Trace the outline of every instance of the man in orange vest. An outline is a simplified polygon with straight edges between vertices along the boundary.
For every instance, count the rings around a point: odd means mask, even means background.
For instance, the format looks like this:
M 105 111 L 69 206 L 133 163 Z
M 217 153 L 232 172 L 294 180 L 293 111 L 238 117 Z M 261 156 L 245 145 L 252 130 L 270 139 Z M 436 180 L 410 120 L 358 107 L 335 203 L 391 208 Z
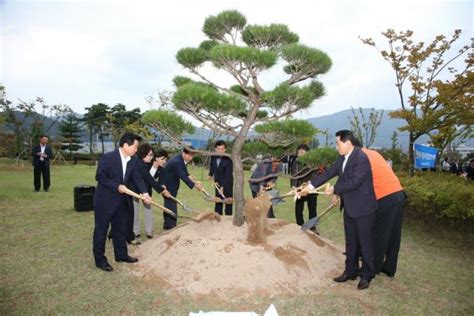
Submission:
M 406 197 L 399 180 L 391 168 L 381 154 L 376 151 L 365 148 L 361 149 L 368 157 L 371 167 L 373 182 L 377 203 L 374 237 L 374 271 L 377 275 L 381 272 L 390 277 L 394 277 L 397 269 L 398 255 L 400 247 L 403 216 L 403 208 Z

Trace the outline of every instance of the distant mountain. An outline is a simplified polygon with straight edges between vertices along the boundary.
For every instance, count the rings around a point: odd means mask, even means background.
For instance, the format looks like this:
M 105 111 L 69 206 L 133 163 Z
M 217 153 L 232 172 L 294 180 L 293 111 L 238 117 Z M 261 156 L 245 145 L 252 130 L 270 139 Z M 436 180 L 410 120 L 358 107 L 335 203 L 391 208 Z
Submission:
M 404 151 L 408 146 L 408 132 L 399 132 L 398 128 L 406 125 L 405 121 L 400 119 L 392 119 L 388 114 L 392 111 L 384 110 L 383 117 L 380 125 L 377 130 L 376 138 L 373 147 L 383 147 L 387 148 L 391 147 L 391 138 L 393 131 L 397 131 L 398 135 L 398 144 Z M 350 119 L 353 115 L 352 111 L 350 110 L 345 110 L 329 115 L 319 117 L 309 118 L 308 121 L 312 123 L 317 128 L 321 130 L 327 130 L 330 136 L 328 141 L 334 145 L 335 143 L 335 139 L 334 135 L 338 130 L 345 129 L 351 129 Z M 415 141 L 420 144 L 428 143 L 429 137 L 425 135 Z M 325 144 L 326 139 L 324 135 L 318 135 L 317 137 L 321 145 Z M 367 119 L 371 109 L 363 109 L 363 113 Z M 474 146 L 474 138 L 466 142 L 466 146 Z M 380 113 L 383 110 L 375 110 Z M 356 113 L 358 113 L 358 109 L 356 109 Z
M 399 132 L 398 128 L 405 125 L 405 121 L 398 119 L 392 119 L 389 115 L 390 111 L 384 110 L 382 121 L 377 130 L 377 135 L 373 146 L 389 148 L 391 145 L 391 138 L 393 131 L 397 131 L 398 135 L 398 144 L 405 151 L 408 144 L 408 134 L 405 132 Z M 350 109 L 334 113 L 334 114 L 310 118 L 307 120 L 314 125 L 318 129 L 323 131 L 327 130 L 329 135 L 329 145 L 334 147 L 335 143 L 334 135 L 338 130 L 345 129 L 351 129 L 350 119 L 353 115 Z M 182 137 L 186 140 L 197 142 L 196 144 L 201 144 L 205 142 L 212 136 L 212 132 L 207 129 L 196 127 L 195 133 L 191 135 L 187 134 Z M 56 123 L 47 134 L 51 137 L 58 136 L 58 123 Z M 81 140 L 88 143 L 88 132 L 84 127 L 81 131 Z M 429 136 L 421 136 L 416 143 L 424 144 L 429 140 Z M 325 135 L 316 135 L 321 145 L 325 145 L 326 139 Z M 34 118 L 28 118 L 24 128 L 30 128 Z M 45 125 L 48 126 L 53 122 L 53 118 L 45 117 Z M 466 142 L 466 146 L 474 147 L 474 139 L 471 139 Z M 363 112 L 367 119 L 371 109 L 363 109 Z M 250 138 L 256 134 L 251 130 L 249 134 Z M 79 118 L 83 118 L 83 114 L 76 114 Z M 106 137 L 104 141 L 111 141 L 110 137 Z M 20 118 L 23 114 L 19 112 L 17 114 Z M 230 139 L 224 136 L 223 139 Z M 378 113 L 383 110 L 377 110 Z

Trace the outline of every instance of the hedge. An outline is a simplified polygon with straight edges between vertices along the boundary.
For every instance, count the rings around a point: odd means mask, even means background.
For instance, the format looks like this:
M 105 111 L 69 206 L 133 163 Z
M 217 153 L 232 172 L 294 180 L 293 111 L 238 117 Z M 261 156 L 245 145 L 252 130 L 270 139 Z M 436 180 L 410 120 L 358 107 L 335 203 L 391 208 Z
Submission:
M 444 219 L 453 220 L 457 222 L 462 221 L 472 222 L 474 219 L 474 182 L 457 176 L 438 172 L 427 172 L 423 172 L 412 177 L 404 175 L 400 177 L 403 186 L 408 196 L 406 207 L 406 215 L 411 215 L 443 220 Z

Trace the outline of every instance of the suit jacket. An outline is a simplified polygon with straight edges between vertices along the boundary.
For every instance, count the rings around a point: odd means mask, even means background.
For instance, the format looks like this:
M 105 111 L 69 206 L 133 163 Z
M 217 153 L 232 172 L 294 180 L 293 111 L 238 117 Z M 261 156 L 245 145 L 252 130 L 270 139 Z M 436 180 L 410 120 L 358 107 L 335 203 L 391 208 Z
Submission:
M 221 157 L 213 156 L 211 159 L 209 174 L 209 176 L 214 177 L 214 181 L 218 183 L 224 190 L 224 196 L 228 197 L 232 196 L 233 190 L 233 165 L 232 160 L 228 157 Z M 217 160 L 219 157 L 221 160 L 218 167 L 217 165 Z
M 276 182 L 278 177 L 274 177 L 258 182 L 254 180 L 257 179 L 262 178 L 269 175 L 276 174 L 279 170 L 274 170 L 273 165 L 271 159 L 265 159 L 258 163 L 257 162 L 257 166 L 255 170 L 252 174 L 249 180 L 251 191 L 255 193 L 259 192 L 261 186 L 266 186 L 270 182 Z
M 150 164 L 145 163 L 142 159 L 138 159 L 137 167 L 140 174 L 144 181 L 147 188 L 147 190 L 150 196 L 152 195 L 152 188 L 159 193 L 160 193 L 164 190 L 162 186 L 155 179 L 155 175 L 152 176 L 150 173 Z M 157 170 L 156 175 L 159 171 Z
M 123 177 L 123 172 L 120 154 L 118 149 L 114 150 L 114 151 L 104 154 L 100 160 L 96 173 L 96 179 L 98 183 L 94 196 L 94 208 L 96 212 L 106 212 L 113 213 L 123 206 L 123 200 L 125 199 L 129 210 L 133 210 L 132 198 L 125 194 L 118 193 L 118 186 L 123 184 L 139 193 L 147 193 L 147 189 L 137 167 L 138 159 L 134 156 L 128 161 L 126 171 L 125 177 Z
M 334 177 L 339 176 L 338 180 L 334 186 L 334 193 L 342 197 L 341 206 L 350 218 L 356 218 L 368 215 L 375 211 L 377 206 L 376 201 L 370 164 L 367 155 L 361 151 L 361 149 L 356 147 L 349 157 L 343 173 L 342 168 L 344 160 L 344 156 L 340 156 L 332 166 L 328 170 L 313 178 L 311 182 L 313 186 L 318 187 Z
M 41 147 L 39 143 L 38 145 L 34 146 L 32 150 L 33 162 L 32 162 L 34 166 L 37 166 L 43 163 L 48 166 L 49 166 L 50 162 L 50 158 L 52 158 L 53 154 L 51 147 L 48 145 L 46 145 L 45 152 L 44 152 L 47 156 L 42 163 L 39 156 L 37 156 L 37 153 L 41 152 Z
M 190 189 L 194 188 L 194 182 L 190 179 L 188 170 L 185 163 L 181 153 L 180 153 L 168 161 L 166 165 L 163 169 L 160 176 L 159 183 L 161 185 L 165 185 L 167 189 L 172 195 L 176 197 L 180 184 L 180 180 L 182 180 L 187 184 Z
M 316 175 L 316 171 L 310 172 L 310 168 L 306 166 L 297 158 L 294 158 L 290 166 L 290 172 L 292 176 L 300 176 L 305 174 L 308 173 L 308 175 L 297 179 L 294 179 L 290 180 L 290 185 L 296 187 L 300 186 L 301 185 L 305 182 L 309 181 Z

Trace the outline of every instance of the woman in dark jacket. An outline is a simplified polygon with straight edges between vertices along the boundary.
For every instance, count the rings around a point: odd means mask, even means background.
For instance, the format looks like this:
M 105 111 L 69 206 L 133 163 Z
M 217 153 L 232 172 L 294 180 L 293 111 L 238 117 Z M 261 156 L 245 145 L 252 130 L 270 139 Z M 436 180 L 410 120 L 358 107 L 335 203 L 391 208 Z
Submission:
M 155 154 L 150 144 L 145 143 L 140 145 L 137 151 L 137 157 L 139 158 L 138 169 L 147 187 L 149 195 L 152 196 L 152 188 L 157 192 L 167 196 L 170 194 L 165 190 L 159 185 L 157 180 L 161 170 L 166 163 L 169 154 L 164 150 L 160 148 Z M 142 204 L 144 209 L 145 229 L 147 238 L 152 238 L 153 222 L 152 210 L 150 205 Z M 134 210 L 133 233 L 135 237 L 140 237 L 140 223 L 139 219 L 140 207 L 141 202 L 137 199 L 134 199 Z

